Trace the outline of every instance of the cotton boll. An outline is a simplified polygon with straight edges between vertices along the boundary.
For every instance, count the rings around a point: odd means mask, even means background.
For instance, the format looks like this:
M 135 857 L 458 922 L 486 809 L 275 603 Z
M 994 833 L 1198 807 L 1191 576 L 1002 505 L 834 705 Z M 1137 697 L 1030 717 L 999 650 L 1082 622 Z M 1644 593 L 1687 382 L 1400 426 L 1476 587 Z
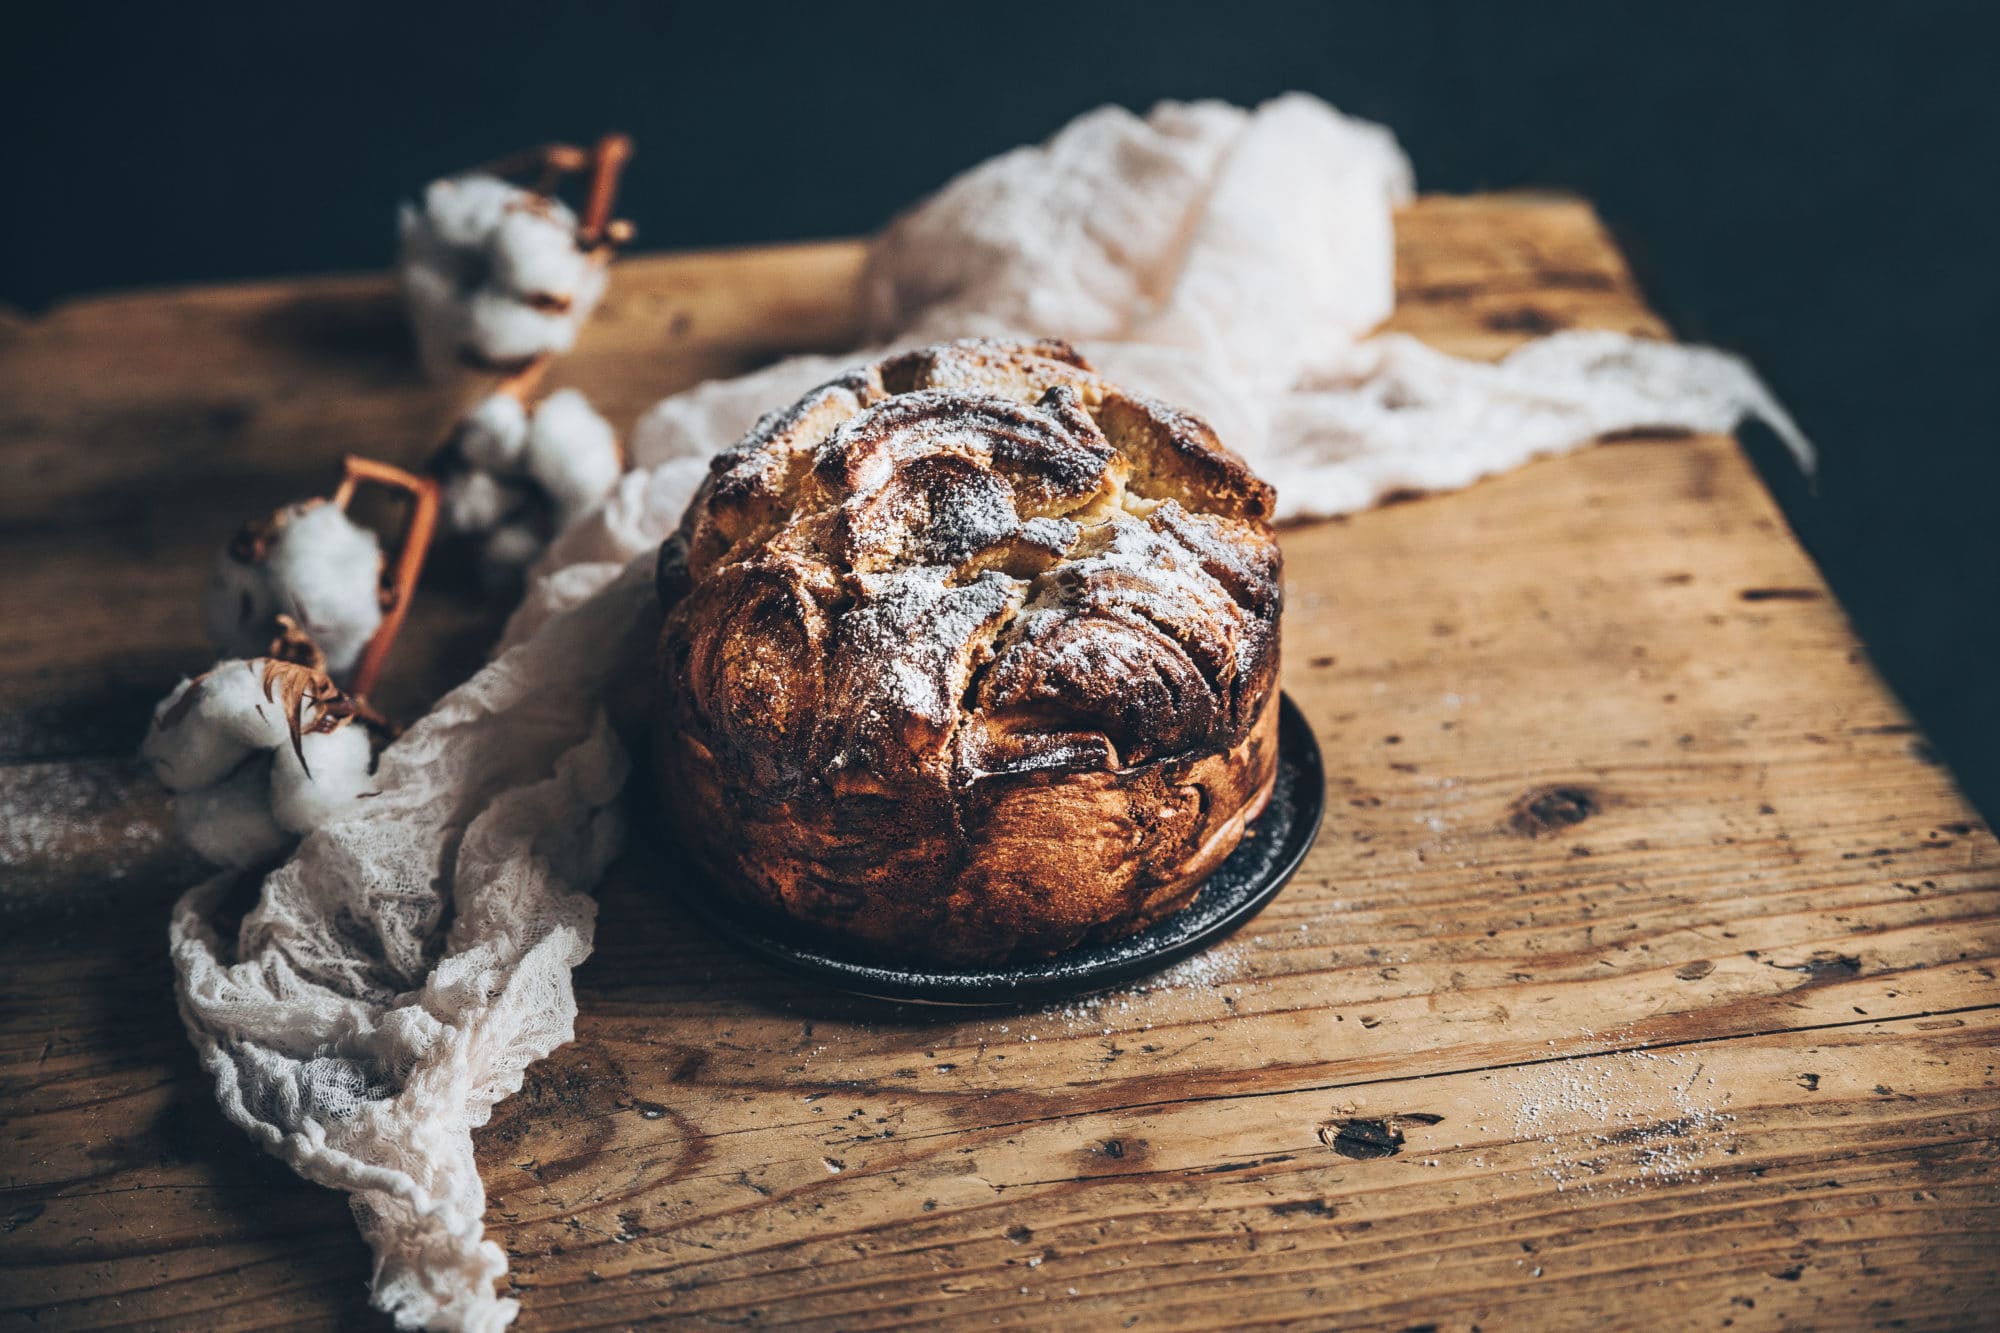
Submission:
M 246 563 L 226 551 L 220 554 L 204 596 L 204 625 L 210 641 L 222 653 L 247 657 L 261 653 L 269 646 L 278 604 L 262 564 Z
M 157 779 L 172 791 L 191 790 L 218 781 L 255 749 L 222 730 L 207 725 L 194 725 L 186 715 L 174 716 L 174 712 L 189 692 L 201 688 L 197 681 L 184 681 L 156 710 L 155 718 L 140 748 Z
M 520 399 L 509 393 L 496 393 L 484 399 L 460 420 L 458 444 L 461 454 L 472 467 L 489 471 L 506 471 L 516 467 L 528 437 L 528 413 Z
M 367 732 L 358 726 L 347 726 L 325 733 L 308 733 L 300 739 L 305 763 L 287 746 L 274 750 L 270 776 L 269 803 L 271 814 L 283 829 L 301 835 L 347 814 L 372 784 L 373 750 Z
M 553 216 L 541 210 L 517 207 L 508 212 L 494 233 L 490 244 L 494 281 L 518 297 L 557 301 L 566 307 L 573 302 L 591 264 L 575 242 L 575 219 L 565 210 Z
M 205 859 L 218 865 L 244 869 L 267 864 L 283 852 L 294 836 L 273 819 L 270 796 L 272 760 L 263 755 L 244 764 L 225 781 L 203 789 L 180 794 L 175 799 L 174 819 L 176 832 L 182 841 Z
M 280 854 L 294 837 L 350 812 L 370 787 L 374 755 L 370 732 L 353 722 L 350 704 L 324 676 L 294 664 L 259 659 L 223 661 L 204 675 L 181 684 L 160 704 L 141 751 L 161 781 L 176 793 L 175 824 L 184 841 L 207 858 L 222 865 L 257 866 Z M 288 696 L 300 711 L 294 720 L 284 715 Z
M 440 497 L 440 518 L 445 531 L 454 535 L 466 535 L 488 531 L 498 526 L 519 502 L 519 492 L 496 479 L 490 472 L 469 470 L 450 475 L 442 485 Z
M 604 262 L 591 262 L 585 266 L 573 290 L 569 318 L 573 329 L 580 328 L 582 324 L 594 311 L 607 288 L 609 276 L 608 267 Z
M 609 423 L 592 409 L 584 395 L 572 389 L 551 394 L 536 410 L 531 421 L 525 456 L 526 471 L 554 501 L 557 527 L 559 531 L 595 506 L 615 485 L 622 471 L 615 432 Z
M 291 721 L 276 698 L 277 691 L 265 685 L 263 660 L 252 661 L 221 660 L 196 682 L 201 687 L 192 713 L 204 725 L 223 733 L 251 748 L 273 748 L 289 738 Z
M 531 527 L 522 523 L 508 523 L 494 530 L 487 540 L 482 554 L 491 574 L 509 576 L 532 562 L 543 549 L 544 539 Z
M 417 271 L 433 282 L 435 294 L 450 303 L 456 303 L 458 296 L 485 281 L 490 265 L 484 258 L 483 247 L 456 247 L 441 236 L 421 210 L 406 204 L 398 209 L 399 266 L 406 281 Z
M 529 192 L 490 175 L 475 173 L 433 181 L 425 190 L 422 215 L 430 232 L 444 245 L 467 250 L 485 246 L 508 214 L 521 201 L 534 198 Z
M 401 283 L 424 370 L 434 378 L 443 378 L 460 364 L 460 355 L 467 338 L 467 318 L 459 282 L 453 275 L 423 258 L 412 256 L 413 245 L 406 241 L 400 268 Z
M 459 537 L 485 536 L 479 559 L 487 580 L 496 592 L 516 586 L 520 572 L 540 555 L 552 535 L 594 509 L 615 486 L 624 468 L 616 433 L 579 392 L 565 389 L 550 396 L 530 411 L 510 393 L 496 394 L 481 402 L 460 422 L 452 448 L 443 456 L 441 504 L 444 530 Z
M 472 348 L 487 362 L 504 366 L 526 362 L 544 354 L 567 352 L 573 346 L 576 334 L 575 307 L 565 313 L 543 311 L 524 303 L 495 286 L 483 286 L 472 294 L 467 304 L 467 337 Z
M 432 182 L 419 204 L 399 210 L 399 272 L 424 365 L 431 375 L 443 377 L 468 360 L 503 367 L 570 350 L 579 327 L 603 294 L 605 267 L 577 244 L 577 217 L 565 205 L 489 176 L 475 174 Z
M 172 791 L 186 791 L 215 784 L 254 752 L 289 743 L 289 726 L 282 707 L 265 696 L 261 666 L 250 661 L 223 661 L 202 676 L 181 683 L 155 710 L 154 719 L 140 750 L 158 779 Z
M 376 535 L 352 521 L 339 507 L 319 500 L 282 509 L 268 521 L 248 527 L 219 558 L 205 595 L 204 618 L 210 637 L 220 651 L 247 658 L 268 652 L 278 631 L 277 616 L 289 616 L 326 654 L 328 670 L 338 676 L 350 671 L 381 622 L 380 585 L 383 557 Z
M 494 197 L 490 185 L 468 185 L 463 180 L 435 182 L 427 191 L 424 206 L 403 205 L 399 210 L 399 276 L 426 373 L 443 379 L 461 364 L 469 339 L 468 295 L 485 281 L 491 266 L 484 253 L 484 240 L 497 225 L 507 201 Z
M 380 592 L 383 557 L 376 535 L 352 521 L 338 506 L 324 503 L 294 508 L 271 541 L 263 564 L 280 611 L 292 617 L 326 654 L 328 672 L 338 678 L 350 671 L 382 621 Z

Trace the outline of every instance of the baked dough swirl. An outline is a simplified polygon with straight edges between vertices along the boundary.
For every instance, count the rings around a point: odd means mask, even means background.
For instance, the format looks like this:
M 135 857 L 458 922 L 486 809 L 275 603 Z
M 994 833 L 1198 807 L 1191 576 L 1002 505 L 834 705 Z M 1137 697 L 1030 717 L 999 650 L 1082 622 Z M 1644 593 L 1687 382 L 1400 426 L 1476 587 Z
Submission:
M 1267 801 L 1275 770 L 1281 557 L 1269 525 L 1274 493 L 1198 419 L 1105 381 L 1067 344 L 964 341 L 914 351 L 850 372 L 764 420 L 718 458 L 659 562 L 663 605 L 654 737 L 663 815 L 721 892 L 883 959 L 965 962 L 1044 954 L 1138 930 L 1187 904 Z

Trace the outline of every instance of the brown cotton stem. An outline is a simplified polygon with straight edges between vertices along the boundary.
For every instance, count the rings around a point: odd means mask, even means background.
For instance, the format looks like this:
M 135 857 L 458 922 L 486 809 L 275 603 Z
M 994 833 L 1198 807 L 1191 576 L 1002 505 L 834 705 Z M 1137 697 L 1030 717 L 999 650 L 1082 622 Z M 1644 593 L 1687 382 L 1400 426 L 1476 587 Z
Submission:
M 363 698 L 373 688 L 402 625 L 435 533 L 439 498 L 437 482 L 377 461 L 349 455 L 344 461 L 345 475 L 332 500 L 344 511 L 361 483 L 374 483 L 406 494 L 410 500 L 395 564 L 383 587 L 387 598 L 382 621 L 365 648 L 350 683 L 350 693 Z
M 515 152 L 493 160 L 476 169 L 482 173 L 506 179 L 536 177 L 536 193 L 546 194 L 552 191 L 564 176 L 582 171 L 589 167 L 592 159 L 590 151 L 574 145 L 563 143 L 550 143 Z
M 496 388 L 494 392 L 512 397 L 526 407 L 537 393 L 554 359 L 553 353 L 544 353 L 503 379 Z
M 605 135 L 589 150 L 565 143 L 550 143 L 508 154 L 475 169 L 480 172 L 506 179 L 524 180 L 534 176 L 533 192 L 551 196 L 564 177 L 587 171 L 591 173 L 577 242 L 586 250 L 604 243 L 616 246 L 629 241 L 634 232 L 629 222 L 611 219 L 620 177 L 633 152 L 631 137 L 618 132 Z
M 633 151 L 630 137 L 620 133 L 611 133 L 599 139 L 592 156 L 592 172 L 587 200 L 578 234 L 579 243 L 585 248 L 595 246 L 604 236 L 611 221 L 611 211 L 615 201 L 620 176 Z

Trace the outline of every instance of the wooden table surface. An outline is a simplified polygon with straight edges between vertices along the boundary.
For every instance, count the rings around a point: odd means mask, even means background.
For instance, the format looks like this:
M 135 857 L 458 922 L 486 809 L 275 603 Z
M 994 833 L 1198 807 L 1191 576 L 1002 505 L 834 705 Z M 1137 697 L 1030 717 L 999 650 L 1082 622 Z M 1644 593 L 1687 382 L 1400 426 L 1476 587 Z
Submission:
M 1948 1327 L 2000 1318 L 1999 848 L 1895 702 L 1732 440 L 1643 438 L 1537 463 L 1463 491 L 1287 531 L 1286 685 L 1318 732 L 1332 773 L 1325 831 L 1295 883 L 1234 940 L 1146 985 L 1029 1013 L 934 1012 L 847 999 L 783 978 L 716 941 L 626 864 L 603 887 L 597 954 L 579 970 L 579 1031 L 478 1134 L 491 1233 L 510 1254 L 523 1329 L 682 1323 L 842 1327 Z M 151 703 L 205 659 L 196 606 L 212 552 L 243 516 L 328 487 L 341 452 L 420 460 L 459 399 L 417 381 L 388 280 L 369 277 L 94 298 L 0 327 L 0 1324 L 205 1328 L 383 1325 L 365 1306 L 366 1255 L 339 1197 L 298 1181 L 221 1119 L 174 1015 L 164 940 L 167 907 L 196 869 L 165 833 L 166 802 L 130 757 Z M 660 394 L 800 348 L 842 347 L 856 245 L 633 259 L 562 375 L 624 421 Z M 1589 208 L 1557 199 L 1428 199 L 1401 218 L 1399 326 L 1464 355 L 1493 355 L 1554 326 L 1660 329 Z M 434 592 L 422 598 L 384 699 L 405 714 L 478 661 L 492 616 Z

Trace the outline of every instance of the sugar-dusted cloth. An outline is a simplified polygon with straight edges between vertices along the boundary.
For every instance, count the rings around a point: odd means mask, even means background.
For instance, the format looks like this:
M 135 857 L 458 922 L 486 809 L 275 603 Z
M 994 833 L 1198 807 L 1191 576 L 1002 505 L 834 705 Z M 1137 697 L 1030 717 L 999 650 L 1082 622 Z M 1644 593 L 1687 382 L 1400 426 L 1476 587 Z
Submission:
M 182 1013 L 227 1115 L 307 1178 L 347 1191 L 375 1259 L 374 1298 L 405 1327 L 501 1328 L 517 1307 L 494 1291 L 505 1257 L 482 1233 L 483 1196 L 470 1134 L 522 1081 L 524 1068 L 573 1035 L 572 970 L 591 948 L 594 884 L 619 845 L 618 799 L 626 768 L 610 693 L 643 676 L 656 621 L 648 567 L 716 452 L 766 412 L 836 372 L 848 358 L 801 358 L 660 402 L 633 433 L 638 469 L 547 551 L 493 661 L 387 749 L 365 815 L 309 834 L 229 942 L 211 924 L 225 879 L 194 888 L 177 907 L 171 931 Z M 1278 488 L 1285 518 L 1362 508 L 1392 489 L 1445 489 L 1612 430 L 1652 426 L 1716 431 L 1758 414 L 1806 457 L 1806 444 L 1745 365 L 1722 354 L 1604 334 L 1565 334 L 1530 345 L 1494 366 L 1455 361 L 1403 337 L 1367 335 L 1393 308 L 1392 212 L 1411 195 L 1411 169 L 1389 133 L 1297 95 L 1248 111 L 1219 104 L 1161 105 L 1144 119 L 1114 108 L 1086 114 L 1042 146 L 1017 149 L 972 170 L 887 229 L 873 245 L 860 292 L 865 326 L 883 347 L 1001 332 L 1072 339 L 1111 376 L 1198 410 Z

